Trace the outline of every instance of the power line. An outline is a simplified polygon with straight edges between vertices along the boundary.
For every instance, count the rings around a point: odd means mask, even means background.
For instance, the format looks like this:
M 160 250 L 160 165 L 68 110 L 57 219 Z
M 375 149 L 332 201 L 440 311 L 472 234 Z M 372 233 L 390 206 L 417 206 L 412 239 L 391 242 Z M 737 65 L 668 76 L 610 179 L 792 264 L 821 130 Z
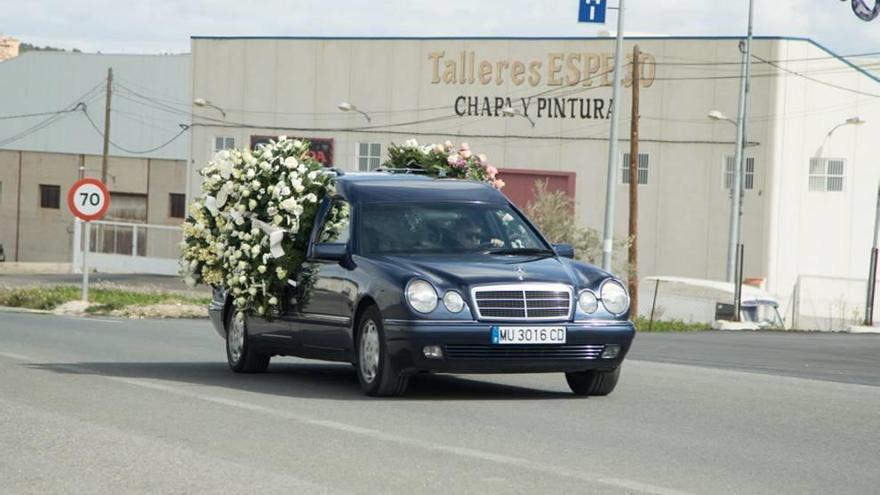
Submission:
M 846 55 L 830 55 L 819 57 L 791 58 L 785 59 L 779 59 L 766 62 L 769 63 L 801 62 L 809 61 L 832 60 L 845 60 L 851 58 L 855 58 L 880 56 L 880 52 L 866 52 Z M 683 60 L 683 62 L 655 62 L 655 65 L 669 65 L 692 66 L 703 66 L 742 65 L 741 62 L 701 61 L 688 61 L 686 59 L 669 55 L 663 57 L 675 60 Z
M 757 55 L 752 54 L 753 57 L 780 70 L 788 73 L 811 81 L 819 84 L 838 89 L 865 96 L 876 97 L 880 97 L 880 94 L 867 93 L 859 90 L 824 81 L 805 75 L 805 74 L 782 67 L 775 63 L 764 59 Z
M 146 154 L 156 151 L 169 145 L 190 129 L 191 126 L 181 125 L 181 131 L 168 140 L 157 146 L 144 150 L 132 150 L 119 145 L 112 140 L 108 142 L 114 147 L 124 152 L 132 154 Z M 99 127 L 94 121 L 88 112 L 87 108 L 83 104 L 82 111 L 88 121 L 96 132 L 103 138 L 104 134 Z
M 85 106 L 86 103 L 92 101 L 96 96 L 100 95 L 100 92 L 96 92 L 104 82 L 101 81 L 68 105 L 47 118 L 13 135 L 0 140 L 0 147 L 2 147 L 24 138 L 52 125 L 67 115 Z

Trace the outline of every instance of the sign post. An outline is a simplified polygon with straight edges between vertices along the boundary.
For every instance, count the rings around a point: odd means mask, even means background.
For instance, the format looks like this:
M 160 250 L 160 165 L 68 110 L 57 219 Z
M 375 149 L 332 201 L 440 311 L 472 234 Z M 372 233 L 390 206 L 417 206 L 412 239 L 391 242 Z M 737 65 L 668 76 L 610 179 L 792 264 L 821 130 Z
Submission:
M 98 179 L 84 178 L 74 183 L 69 190 L 67 196 L 68 207 L 73 215 L 84 222 L 84 248 L 82 252 L 82 302 L 88 302 L 88 270 L 87 257 L 90 247 L 91 236 L 90 231 L 90 222 L 104 217 L 110 205 L 110 195 L 104 183 Z

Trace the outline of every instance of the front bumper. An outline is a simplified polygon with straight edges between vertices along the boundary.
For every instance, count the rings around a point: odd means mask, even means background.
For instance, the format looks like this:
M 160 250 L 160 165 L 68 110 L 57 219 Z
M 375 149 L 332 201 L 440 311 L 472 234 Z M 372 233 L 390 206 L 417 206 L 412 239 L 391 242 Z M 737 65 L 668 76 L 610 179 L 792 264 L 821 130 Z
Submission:
M 629 321 L 616 321 L 583 323 L 519 324 L 529 326 L 566 327 L 566 344 L 497 345 L 491 343 L 491 327 L 496 325 L 513 326 L 517 324 L 478 322 L 444 322 L 396 320 L 385 320 L 384 329 L 390 358 L 397 369 L 405 373 L 413 373 L 425 371 L 447 373 L 528 373 L 581 371 L 595 369 L 613 369 L 619 366 L 627 354 L 635 334 L 634 326 Z M 440 346 L 444 352 L 442 358 L 426 358 L 423 352 L 424 346 Z M 612 359 L 601 358 L 601 353 L 608 344 L 615 344 L 621 347 L 618 355 Z

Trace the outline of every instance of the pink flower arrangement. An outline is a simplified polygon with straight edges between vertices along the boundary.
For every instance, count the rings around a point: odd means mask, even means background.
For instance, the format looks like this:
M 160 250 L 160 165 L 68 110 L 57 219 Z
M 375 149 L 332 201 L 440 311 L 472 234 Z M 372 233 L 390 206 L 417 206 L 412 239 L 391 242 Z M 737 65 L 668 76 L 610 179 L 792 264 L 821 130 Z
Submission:
M 438 177 L 464 179 L 484 182 L 499 190 L 505 186 L 505 182 L 498 178 L 499 170 L 490 164 L 486 155 L 474 153 L 468 143 L 462 143 L 457 146 L 450 141 L 423 146 L 419 146 L 415 140 L 409 140 L 403 146 L 389 145 L 389 160 L 385 163 L 385 167 L 406 169 L 415 168 L 420 168 L 428 175 Z

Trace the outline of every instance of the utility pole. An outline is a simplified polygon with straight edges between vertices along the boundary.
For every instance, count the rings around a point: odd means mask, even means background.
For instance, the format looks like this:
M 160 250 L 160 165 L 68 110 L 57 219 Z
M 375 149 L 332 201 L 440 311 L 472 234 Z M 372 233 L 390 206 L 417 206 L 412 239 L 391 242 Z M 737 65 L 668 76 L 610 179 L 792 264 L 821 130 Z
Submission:
M 638 180 L 639 146 L 640 64 L 640 50 L 638 44 L 633 48 L 632 69 L 632 101 L 631 124 L 630 154 L 629 163 L 629 236 L 630 240 L 629 253 L 629 289 L 631 304 L 631 314 L 638 318 L 638 293 L 639 279 L 637 258 L 638 254 Z
M 880 187 L 878 187 L 878 193 L 877 206 L 875 216 L 875 224 L 873 242 L 869 266 L 869 272 L 867 292 L 867 300 L 866 304 L 865 321 L 865 326 L 873 326 L 873 320 L 875 293 L 876 280 L 878 257 L 878 242 L 880 242 Z
M 104 121 L 103 150 L 101 178 L 102 182 L 106 185 L 107 183 L 108 169 L 108 159 L 110 135 L 111 106 L 113 73 L 112 68 L 108 68 L 106 91 L 105 116 Z
M 619 112 L 620 106 L 619 98 L 622 66 L 624 21 L 625 11 L 624 0 L 619 0 L 618 13 L 618 19 L 615 48 L 612 101 L 612 115 L 609 142 L 609 146 L 604 225 L 602 269 L 611 272 L 613 253 L 614 217 L 616 179 L 617 175 L 618 133 Z

